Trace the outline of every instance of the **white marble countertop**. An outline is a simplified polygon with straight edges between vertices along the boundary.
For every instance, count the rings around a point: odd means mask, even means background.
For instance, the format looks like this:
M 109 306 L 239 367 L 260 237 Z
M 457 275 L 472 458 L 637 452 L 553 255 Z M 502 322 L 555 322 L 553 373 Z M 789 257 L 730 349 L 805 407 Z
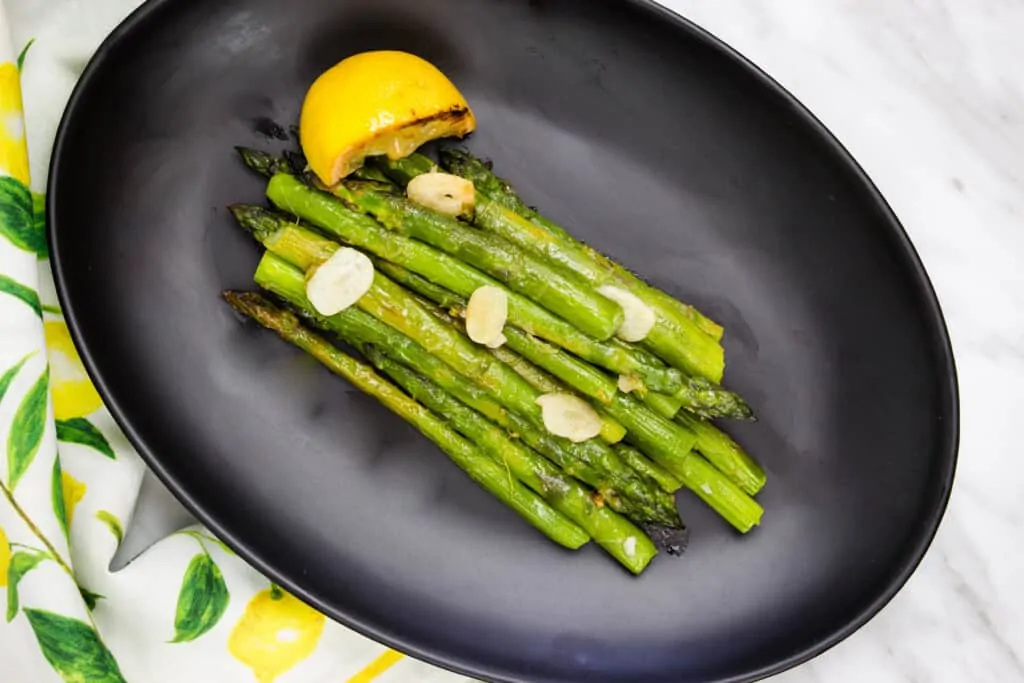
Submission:
M 1012 541 L 1024 539 L 1024 509 L 1015 504 L 1024 491 L 1024 461 L 1013 416 L 1024 377 L 1024 4 L 1021 0 L 759 0 L 667 0 L 665 4 L 711 31 L 752 60 L 797 96 L 837 135 L 873 178 L 906 227 L 931 276 L 947 316 L 960 376 L 962 408 L 961 459 L 952 501 L 933 548 L 905 589 L 866 628 L 812 662 L 776 678 L 781 683 L 992 683 L 1024 681 L 1024 551 Z M 155 480 L 148 480 L 122 556 L 126 559 L 191 520 Z M 26 0 L 9 0 L 15 13 L 33 11 Z

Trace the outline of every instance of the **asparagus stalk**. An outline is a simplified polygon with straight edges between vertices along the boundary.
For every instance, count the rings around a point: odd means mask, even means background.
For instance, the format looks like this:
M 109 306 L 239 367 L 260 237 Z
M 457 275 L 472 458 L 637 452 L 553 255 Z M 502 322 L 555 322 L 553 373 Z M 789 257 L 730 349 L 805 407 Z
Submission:
M 741 533 L 747 533 L 761 522 L 764 512 L 761 505 L 734 483 L 725 477 L 698 453 L 693 453 L 681 463 L 681 467 L 674 471 L 686 486 Z
M 761 491 L 766 484 L 767 476 L 763 468 L 730 437 L 711 423 L 697 418 L 681 411 L 676 417 L 677 421 L 693 431 L 697 437 L 697 449 L 719 470 L 724 473 L 750 495 L 755 495 Z
M 381 353 L 370 348 L 366 351 L 372 363 L 416 400 L 435 413 L 447 419 L 454 428 L 500 463 L 508 467 L 517 479 L 544 498 L 552 507 L 580 526 L 603 548 L 635 575 L 641 573 L 657 552 L 652 542 L 636 526 L 607 507 L 596 504 L 590 493 L 548 460 L 529 448 L 510 439 L 505 432 L 477 412 L 461 403 L 441 388 L 404 366 L 388 359 Z
M 572 324 L 585 333 L 599 340 L 610 339 L 622 323 L 624 314 L 620 306 L 599 294 L 579 277 L 560 272 L 504 239 L 475 230 L 458 221 L 420 206 L 404 198 L 377 190 L 372 184 L 352 180 L 331 188 L 331 192 L 349 204 L 374 217 L 388 229 L 427 243 L 478 268 Z
M 377 258 L 374 262 L 376 269 L 383 273 L 391 279 L 410 290 L 419 294 L 431 302 L 446 309 L 457 308 L 464 308 L 466 303 L 465 298 L 433 283 L 421 276 L 401 266 Z
M 595 487 L 612 508 L 645 525 L 657 524 L 682 532 L 686 532 L 671 499 L 633 474 L 602 441 L 594 440 L 576 444 L 549 434 L 544 429 L 498 402 L 491 393 L 459 373 L 410 338 L 363 311 L 353 308 L 326 318 L 315 313 L 305 296 L 305 286 L 303 272 L 272 254 L 268 254 L 261 260 L 255 276 L 256 284 L 291 304 L 309 323 L 336 335 L 354 347 L 373 346 L 393 359 L 421 373 L 466 404 L 485 415 L 510 432 L 518 435 L 531 447 L 541 452 L 571 475 Z M 673 543 L 685 547 L 685 538 L 677 535 Z
M 652 461 L 639 450 L 624 444 L 618 444 L 613 448 L 619 456 L 625 462 L 636 472 L 656 482 L 665 492 L 674 493 L 684 486 L 679 479 L 656 463 Z
M 550 258 L 581 274 L 589 273 L 602 278 L 612 275 L 614 279 L 679 325 L 685 325 L 684 321 L 694 322 L 700 330 L 717 341 L 721 340 L 725 329 L 690 306 L 686 305 L 643 281 L 627 269 L 572 237 L 570 233 L 543 216 L 537 211 L 526 206 L 510 184 L 494 174 L 485 163 L 462 150 L 448 149 L 441 152 L 443 166 L 451 172 L 471 180 L 477 188 L 499 207 L 532 222 L 548 239 L 533 246 L 536 250 L 545 252 Z M 509 229 L 518 234 L 522 230 L 524 235 L 533 230 L 525 227 L 494 225 L 499 229 Z M 500 223 L 505 219 L 499 215 L 494 218 Z
M 650 392 L 642 396 L 642 401 L 656 412 L 664 417 L 668 419 L 673 419 L 680 411 L 680 404 L 672 397 Z
M 364 181 L 377 183 L 383 185 L 393 185 L 391 179 L 379 168 L 372 166 L 365 166 L 352 173 L 349 177 L 359 180 Z
M 390 232 L 368 217 L 350 210 L 334 198 L 307 186 L 293 175 L 279 174 L 271 177 L 266 196 L 279 208 L 307 221 L 331 236 L 419 274 L 437 285 L 468 298 L 477 288 L 487 285 L 505 288 L 499 282 L 460 260 L 418 241 Z M 594 339 L 532 301 L 512 291 L 507 291 L 509 302 L 509 319 L 512 324 L 560 346 L 591 363 L 623 375 L 635 374 L 653 391 L 675 392 L 682 386 L 683 376 L 673 368 L 658 367 L 644 359 L 632 349 Z M 236 215 L 246 228 L 254 232 L 269 233 L 288 224 L 283 219 L 259 207 L 236 207 Z M 257 170 L 265 170 L 273 164 L 271 156 L 245 149 L 244 159 Z
M 303 326 L 295 315 L 277 308 L 259 294 L 227 292 L 223 295 L 232 307 L 308 353 L 334 372 L 377 400 L 411 424 L 432 441 L 475 481 L 556 543 L 575 550 L 589 541 L 588 533 L 551 507 L 546 501 L 517 481 L 509 478 L 507 470 L 461 437 L 442 420 L 381 377 L 371 368 L 355 360 Z
M 688 330 L 678 326 L 672 326 L 660 319 L 642 343 L 644 347 L 648 348 L 672 366 L 691 374 L 705 378 L 715 383 L 721 383 L 725 369 L 724 350 L 718 342 L 696 330 Z
M 414 153 L 401 159 L 393 160 L 383 156 L 370 158 L 369 163 L 374 167 L 384 173 L 387 178 L 404 188 L 413 178 L 426 173 L 436 172 L 440 169 L 431 158 L 419 153 Z

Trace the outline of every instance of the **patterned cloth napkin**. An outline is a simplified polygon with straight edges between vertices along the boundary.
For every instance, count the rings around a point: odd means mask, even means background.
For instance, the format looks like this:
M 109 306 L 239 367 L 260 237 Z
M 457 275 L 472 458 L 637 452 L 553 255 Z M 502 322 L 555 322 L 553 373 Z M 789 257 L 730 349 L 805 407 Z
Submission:
M 160 541 L 116 573 L 108 568 L 131 520 L 145 467 L 103 406 L 83 368 L 57 304 L 48 261 L 44 211 L 44 182 L 55 128 L 74 83 L 101 40 L 140 0 L 0 0 L 0 447 L 7 451 L 0 467 L 0 678 L 7 682 L 142 683 L 172 682 L 343 683 L 455 683 L 468 680 L 401 656 L 334 623 L 268 582 L 201 527 L 189 528 Z

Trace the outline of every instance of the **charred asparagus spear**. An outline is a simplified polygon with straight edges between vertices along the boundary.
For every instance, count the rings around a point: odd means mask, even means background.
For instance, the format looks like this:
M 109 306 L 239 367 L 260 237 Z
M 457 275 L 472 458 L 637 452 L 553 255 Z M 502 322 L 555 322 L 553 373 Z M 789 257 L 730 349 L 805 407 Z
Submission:
M 259 294 L 227 292 L 223 296 L 234 309 L 252 319 L 308 353 L 334 372 L 377 400 L 410 423 L 439 447 L 476 482 L 514 510 L 536 528 L 558 544 L 571 549 L 579 548 L 589 540 L 588 533 L 551 507 L 545 500 L 516 480 L 509 478 L 507 470 L 459 435 L 442 420 L 380 376 L 372 368 L 355 360 L 303 326 L 295 315 L 276 307 Z
M 507 466 L 517 479 L 544 498 L 554 508 L 585 530 L 591 538 L 634 574 L 641 573 L 657 552 L 652 542 L 641 530 L 609 508 L 598 504 L 589 492 L 548 460 L 529 448 L 513 440 L 501 429 L 482 415 L 461 403 L 441 388 L 405 366 L 390 360 L 370 346 L 366 352 L 372 363 L 405 390 L 408 394 L 435 413 L 447 419 L 453 427 L 498 462 Z

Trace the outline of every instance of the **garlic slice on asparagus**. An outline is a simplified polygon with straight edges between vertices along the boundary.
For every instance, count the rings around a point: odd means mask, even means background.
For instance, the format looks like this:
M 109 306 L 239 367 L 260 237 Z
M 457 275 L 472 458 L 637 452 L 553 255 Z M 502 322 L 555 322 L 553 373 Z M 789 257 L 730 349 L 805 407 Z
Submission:
M 611 285 L 605 285 L 598 288 L 598 293 L 620 305 L 625 313 L 624 320 L 616 334 L 617 337 L 626 342 L 639 342 L 644 340 L 656 323 L 656 316 L 653 310 L 635 295 L 628 291 Z
M 326 316 L 334 315 L 352 306 L 371 289 L 374 278 L 374 268 L 369 258 L 360 251 L 346 247 L 338 250 L 326 261 L 310 270 L 306 282 L 306 296 L 317 312 Z
M 471 296 L 467 305 L 465 316 L 467 334 L 473 342 L 493 348 L 498 348 L 506 342 L 503 330 L 508 318 L 508 297 L 504 289 L 495 286 L 485 285 L 475 290 Z
M 628 375 L 619 375 L 617 383 L 617 386 L 620 391 L 624 393 L 630 393 L 643 390 L 645 386 L 642 380 L 632 373 Z
M 575 395 L 564 393 L 553 393 L 541 396 L 535 401 L 541 406 L 543 423 L 548 432 L 556 436 L 566 438 L 575 443 L 586 441 L 601 435 L 602 419 L 590 404 Z
M 407 196 L 414 202 L 450 217 L 469 217 L 473 215 L 475 203 L 475 189 L 472 182 L 458 176 L 441 172 L 431 172 L 416 176 L 407 184 Z

